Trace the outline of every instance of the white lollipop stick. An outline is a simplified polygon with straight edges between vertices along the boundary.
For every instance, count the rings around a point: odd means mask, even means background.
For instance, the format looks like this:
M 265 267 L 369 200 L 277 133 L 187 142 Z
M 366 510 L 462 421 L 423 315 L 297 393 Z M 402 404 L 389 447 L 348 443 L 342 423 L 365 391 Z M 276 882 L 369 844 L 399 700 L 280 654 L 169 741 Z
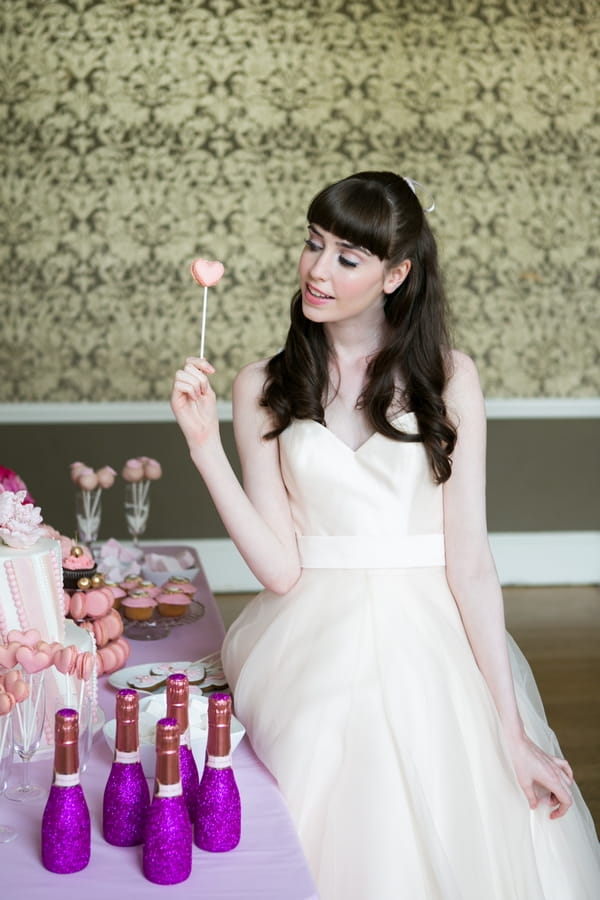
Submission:
M 216 284 L 220 279 L 224 273 L 224 267 L 222 263 L 218 261 L 211 261 L 197 257 L 191 264 L 191 273 L 195 281 L 199 284 L 204 287 L 201 332 L 200 357 L 204 357 L 208 291 L 208 287 Z
M 205 284 L 203 295 L 203 304 L 202 315 L 201 332 L 200 353 L 200 357 L 203 358 L 204 356 L 205 334 L 206 326 L 207 306 L 208 292 L 208 288 Z

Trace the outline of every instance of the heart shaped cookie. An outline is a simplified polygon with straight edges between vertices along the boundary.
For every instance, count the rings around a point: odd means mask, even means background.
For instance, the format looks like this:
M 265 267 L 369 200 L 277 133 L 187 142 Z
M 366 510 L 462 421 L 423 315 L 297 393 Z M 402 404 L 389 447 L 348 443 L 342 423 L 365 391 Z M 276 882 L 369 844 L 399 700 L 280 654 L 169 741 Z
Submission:
M 25 645 L 21 645 L 17 651 L 16 658 L 26 672 L 32 674 L 39 672 L 47 668 L 51 663 L 51 661 L 46 653 L 42 651 L 37 651 Z
M 224 267 L 222 263 L 218 261 L 211 261 L 197 257 L 191 264 L 191 273 L 196 282 L 202 286 L 207 287 L 214 286 L 220 280 L 224 273 Z

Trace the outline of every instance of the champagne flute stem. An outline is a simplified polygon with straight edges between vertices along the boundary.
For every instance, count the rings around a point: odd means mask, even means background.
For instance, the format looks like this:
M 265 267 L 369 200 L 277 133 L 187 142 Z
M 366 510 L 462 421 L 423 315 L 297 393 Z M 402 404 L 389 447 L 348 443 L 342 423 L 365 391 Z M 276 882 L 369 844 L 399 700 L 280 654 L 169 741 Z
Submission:
M 30 787 L 30 780 L 29 776 L 30 764 L 30 755 L 26 755 L 22 757 L 22 789 L 26 790 L 26 789 Z

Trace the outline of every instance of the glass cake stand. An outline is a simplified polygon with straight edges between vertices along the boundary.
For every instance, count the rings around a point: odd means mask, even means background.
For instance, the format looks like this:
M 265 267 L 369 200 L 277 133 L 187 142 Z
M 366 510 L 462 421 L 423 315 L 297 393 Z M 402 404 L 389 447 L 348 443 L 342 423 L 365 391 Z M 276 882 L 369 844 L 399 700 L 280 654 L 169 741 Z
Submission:
M 144 621 L 132 620 L 125 617 L 122 611 L 121 612 L 124 628 L 124 636 L 129 639 L 146 641 L 162 639 L 167 636 L 173 628 L 190 624 L 203 616 L 205 612 L 205 606 L 200 602 L 192 600 L 186 613 L 180 616 L 168 617 L 160 615 L 158 610 L 154 610 L 152 617 Z

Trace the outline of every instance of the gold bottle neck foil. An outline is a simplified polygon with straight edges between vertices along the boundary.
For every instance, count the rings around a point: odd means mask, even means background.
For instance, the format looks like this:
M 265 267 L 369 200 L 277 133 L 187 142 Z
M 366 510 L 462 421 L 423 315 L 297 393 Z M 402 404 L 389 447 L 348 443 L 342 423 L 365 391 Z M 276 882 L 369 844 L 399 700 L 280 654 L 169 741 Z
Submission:
M 55 773 L 61 775 L 73 775 L 78 773 L 79 767 L 79 754 L 78 750 L 79 728 L 78 714 L 76 710 L 69 708 L 64 708 L 57 711 L 55 717 L 55 743 L 54 766 Z
M 189 724 L 189 682 L 187 676 L 182 673 L 174 673 L 168 676 L 166 689 L 167 697 L 167 717 L 176 719 L 180 730 L 181 736 L 187 732 Z
M 156 781 L 161 785 L 171 785 L 178 784 L 180 780 L 180 764 L 179 760 L 180 746 L 180 733 L 176 718 L 166 717 L 158 721 L 156 729 Z
M 123 689 L 118 692 L 116 698 L 116 724 L 115 751 L 126 753 L 131 753 L 137 751 L 139 747 L 139 699 L 138 692 L 133 689 Z
M 209 696 L 208 715 L 208 729 L 207 750 L 208 756 L 229 756 L 231 749 L 230 731 L 232 711 L 231 696 L 223 693 L 216 693 Z

